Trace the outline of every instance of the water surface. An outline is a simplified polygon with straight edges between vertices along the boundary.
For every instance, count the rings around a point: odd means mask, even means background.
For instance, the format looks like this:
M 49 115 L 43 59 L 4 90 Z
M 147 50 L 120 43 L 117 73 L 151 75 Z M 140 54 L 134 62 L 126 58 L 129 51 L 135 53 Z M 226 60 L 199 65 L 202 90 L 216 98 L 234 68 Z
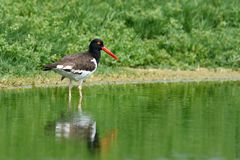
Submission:
M 91 159 L 136 160 L 195 159 L 228 159 L 240 159 L 240 82 L 226 82 L 222 83 L 210 82 L 202 83 L 179 83 L 157 84 L 119 85 L 110 85 L 83 87 L 83 92 L 84 96 L 82 106 L 82 110 L 78 109 L 78 92 L 76 88 L 73 89 L 73 97 L 70 109 L 68 105 L 68 91 L 67 87 L 51 88 L 22 89 L 8 90 L 0 90 L 0 159 L 9 160 L 32 160 L 58 160 L 65 159 L 69 160 L 86 159 Z

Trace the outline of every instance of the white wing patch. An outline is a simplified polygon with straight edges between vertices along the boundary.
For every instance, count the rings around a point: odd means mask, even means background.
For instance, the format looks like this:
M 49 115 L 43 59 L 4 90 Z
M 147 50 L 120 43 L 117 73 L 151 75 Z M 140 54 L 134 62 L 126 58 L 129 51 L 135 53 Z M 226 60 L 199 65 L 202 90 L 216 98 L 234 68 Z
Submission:
M 79 74 L 83 73 L 82 72 L 82 70 L 76 70 L 72 69 L 71 72 Z
M 64 71 L 66 69 L 67 70 L 71 70 L 73 66 L 67 66 L 63 67 Z
M 62 69 L 63 67 L 63 65 L 57 65 L 56 69 L 57 68 L 58 69 Z

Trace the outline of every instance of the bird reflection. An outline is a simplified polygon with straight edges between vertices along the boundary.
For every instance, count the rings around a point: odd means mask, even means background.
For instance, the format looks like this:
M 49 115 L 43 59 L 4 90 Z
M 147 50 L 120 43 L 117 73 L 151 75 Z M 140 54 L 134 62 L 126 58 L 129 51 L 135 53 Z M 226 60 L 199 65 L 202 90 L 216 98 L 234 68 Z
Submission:
M 96 139 L 97 132 L 96 129 L 96 121 L 95 121 L 88 115 L 81 112 L 73 113 L 69 112 L 69 113 L 65 115 L 64 114 L 62 118 L 56 122 L 55 131 L 56 138 L 57 137 L 71 138 L 74 137 L 84 138 L 86 139 L 90 142 L 94 142 Z
M 76 139 L 87 140 L 88 145 L 89 149 L 96 149 L 100 147 L 99 143 L 99 139 L 97 131 L 96 122 L 91 116 L 86 113 L 83 112 L 81 105 L 81 100 L 80 98 L 78 106 L 77 111 L 73 108 L 69 105 L 68 111 L 66 112 L 62 112 L 59 119 L 53 122 L 48 122 L 45 128 L 46 133 L 54 133 L 54 134 L 57 138 L 61 138 L 72 139 L 72 138 Z
M 53 135 L 58 138 L 80 140 L 84 140 L 87 142 L 87 146 L 90 152 L 99 153 L 101 153 L 103 156 L 108 153 L 111 147 L 111 144 L 116 140 L 117 136 L 117 131 L 116 129 L 112 129 L 107 132 L 103 135 L 101 139 L 99 139 L 97 128 L 97 124 L 95 120 L 88 114 L 84 112 L 81 105 L 82 101 L 81 97 L 78 104 L 78 108 L 72 107 L 71 106 L 71 101 L 69 102 L 68 111 L 60 113 L 60 115 L 58 119 L 54 121 L 48 122 L 45 126 L 45 134 L 49 135 Z

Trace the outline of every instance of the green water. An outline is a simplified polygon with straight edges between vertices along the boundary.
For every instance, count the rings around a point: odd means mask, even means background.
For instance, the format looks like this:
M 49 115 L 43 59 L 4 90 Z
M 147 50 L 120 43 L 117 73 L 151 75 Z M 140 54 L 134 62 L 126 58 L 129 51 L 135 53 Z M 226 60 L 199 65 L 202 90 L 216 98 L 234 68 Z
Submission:
M 158 84 L 130 85 L 107 85 L 101 86 L 83 87 L 83 96 L 82 111 L 77 108 L 78 104 L 78 92 L 76 88 L 73 89 L 73 97 L 70 109 L 68 105 L 68 91 L 66 87 L 54 88 L 19 89 L 11 90 L 0 90 L 0 160 L 64 160 L 86 159 L 119 160 L 137 160 L 196 159 L 225 160 L 240 159 L 240 82 L 226 82 L 222 83 L 206 82 L 204 83 L 180 83 Z

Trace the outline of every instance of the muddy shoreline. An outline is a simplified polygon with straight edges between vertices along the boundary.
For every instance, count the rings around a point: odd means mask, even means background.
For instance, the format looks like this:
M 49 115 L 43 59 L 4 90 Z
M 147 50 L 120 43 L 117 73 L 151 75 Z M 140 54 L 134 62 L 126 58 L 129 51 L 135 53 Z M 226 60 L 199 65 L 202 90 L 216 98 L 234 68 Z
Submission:
M 87 86 L 93 85 L 114 84 L 127 84 L 150 83 L 163 83 L 186 82 L 194 82 L 215 81 L 240 81 L 240 71 L 235 71 L 228 69 L 211 69 L 213 70 L 205 69 L 200 69 L 193 71 L 170 70 L 154 69 L 141 69 L 123 68 L 115 72 L 107 73 L 97 73 L 85 81 L 84 85 Z M 45 73 L 29 77 L 12 77 L 0 79 L 0 88 L 12 89 L 17 88 L 23 88 L 44 87 L 68 86 L 68 80 L 66 79 L 62 81 L 60 80 L 61 76 L 52 72 L 48 73 Z

